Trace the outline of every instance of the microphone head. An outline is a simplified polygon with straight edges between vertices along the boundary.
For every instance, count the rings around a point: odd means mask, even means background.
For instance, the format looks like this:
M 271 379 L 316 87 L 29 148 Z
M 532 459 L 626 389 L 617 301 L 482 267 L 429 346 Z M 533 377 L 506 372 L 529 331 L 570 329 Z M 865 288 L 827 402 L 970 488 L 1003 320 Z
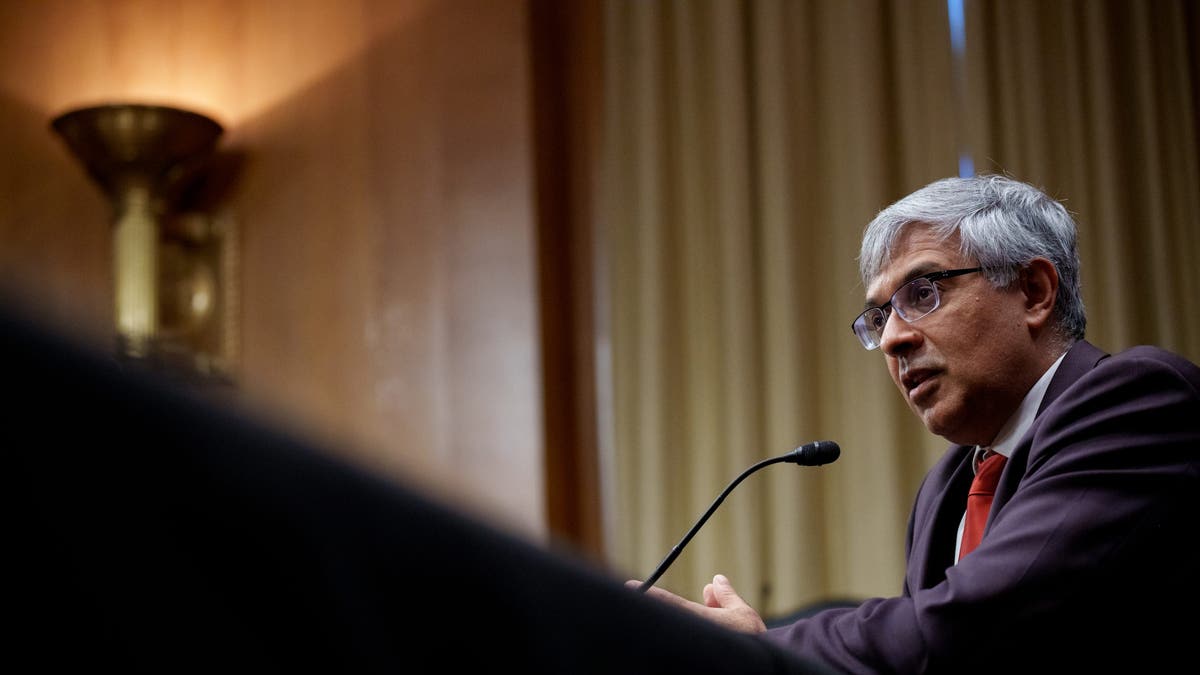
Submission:
M 788 461 L 803 466 L 817 466 L 831 463 L 840 457 L 840 448 L 836 442 L 826 440 L 824 441 L 815 441 L 804 445 L 797 448 L 789 454 Z

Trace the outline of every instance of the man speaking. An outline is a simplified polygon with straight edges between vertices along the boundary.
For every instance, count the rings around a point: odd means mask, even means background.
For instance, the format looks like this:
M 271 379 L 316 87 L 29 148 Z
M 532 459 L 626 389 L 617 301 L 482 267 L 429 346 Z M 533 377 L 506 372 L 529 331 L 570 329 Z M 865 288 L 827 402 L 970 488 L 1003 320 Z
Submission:
M 1172 353 L 1146 345 L 1111 355 L 1085 341 L 1086 315 L 1081 297 L 1075 221 L 1062 205 L 1031 185 L 995 175 L 935 181 L 881 211 L 865 230 L 858 264 L 866 292 L 865 307 L 852 322 L 853 333 L 866 350 L 879 350 L 901 396 L 929 430 L 951 444 L 921 483 L 908 523 L 906 573 L 899 596 L 866 600 L 859 607 L 831 609 L 771 631 L 722 574 L 703 589 L 700 603 L 654 587 L 646 594 L 852 673 L 1103 672 L 1170 672 L 1190 667 L 1200 591 L 1200 367 Z

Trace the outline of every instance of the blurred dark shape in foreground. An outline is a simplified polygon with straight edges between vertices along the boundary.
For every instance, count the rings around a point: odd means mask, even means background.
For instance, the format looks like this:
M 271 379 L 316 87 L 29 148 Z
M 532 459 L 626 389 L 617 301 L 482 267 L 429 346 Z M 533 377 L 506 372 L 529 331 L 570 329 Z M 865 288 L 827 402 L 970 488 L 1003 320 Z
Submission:
M 5 472 L 10 570 L 6 576 L 5 607 L 17 630 L 7 632 L 6 658 L 50 672 L 65 666 L 118 667 L 122 672 L 259 671 L 399 672 L 513 666 L 521 673 L 826 673 L 751 637 L 733 634 L 635 593 L 587 564 L 486 526 L 403 486 L 338 461 L 332 452 L 196 395 L 184 386 L 91 350 L 0 304 L 0 343 L 7 362 L 4 424 L 12 466 Z

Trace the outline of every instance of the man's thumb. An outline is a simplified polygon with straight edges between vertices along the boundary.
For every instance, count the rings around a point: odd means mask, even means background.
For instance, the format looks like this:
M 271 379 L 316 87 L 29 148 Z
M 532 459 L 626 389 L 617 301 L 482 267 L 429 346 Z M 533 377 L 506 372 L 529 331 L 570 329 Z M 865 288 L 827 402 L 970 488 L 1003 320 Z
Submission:
M 715 598 L 720 606 L 725 608 L 745 606 L 746 604 L 737 593 L 728 578 L 721 574 L 716 574 L 713 579 L 713 590 Z

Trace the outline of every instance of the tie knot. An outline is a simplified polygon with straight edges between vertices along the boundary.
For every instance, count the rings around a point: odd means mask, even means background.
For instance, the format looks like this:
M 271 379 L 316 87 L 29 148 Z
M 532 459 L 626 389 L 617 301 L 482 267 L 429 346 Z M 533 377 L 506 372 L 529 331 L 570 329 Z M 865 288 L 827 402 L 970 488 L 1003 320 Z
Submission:
M 990 494 L 994 493 L 1007 458 L 1003 455 L 996 453 L 991 453 L 979 464 L 970 490 L 970 494 Z
M 1007 458 L 999 453 L 989 452 L 976 468 L 976 473 L 969 492 L 959 555 L 959 559 L 971 552 L 980 543 L 990 510 L 994 493 Z

